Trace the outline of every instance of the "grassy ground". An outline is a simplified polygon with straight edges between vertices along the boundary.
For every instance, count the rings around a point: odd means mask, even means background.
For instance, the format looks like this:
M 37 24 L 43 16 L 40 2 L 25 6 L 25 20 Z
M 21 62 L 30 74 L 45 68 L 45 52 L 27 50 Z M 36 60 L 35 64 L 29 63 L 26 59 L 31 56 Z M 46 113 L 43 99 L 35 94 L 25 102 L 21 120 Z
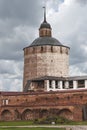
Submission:
M 13 121 L 3 122 L 5 121 L 2 122 L 1 120 L 0 125 L 1 126 L 22 126 L 33 125 L 37 125 L 39 124 L 35 124 L 31 121 Z M 71 122 L 59 123 L 55 125 L 87 125 L 87 121 L 82 122 L 78 122 L 70 121 Z M 49 123 L 48 125 L 50 125 Z M 41 124 L 40 123 L 40 125 L 41 125 Z M 42 125 L 43 125 L 43 124 L 42 123 Z M 0 130 L 1 130 L 1 129 L 0 128 Z
M 64 130 L 66 129 L 60 128 L 0 128 L 0 130 Z
M 2 122 L 1 120 L 0 125 L 1 126 L 20 126 L 33 125 L 33 122 L 31 121 L 11 121 L 3 122 L 5 121 Z

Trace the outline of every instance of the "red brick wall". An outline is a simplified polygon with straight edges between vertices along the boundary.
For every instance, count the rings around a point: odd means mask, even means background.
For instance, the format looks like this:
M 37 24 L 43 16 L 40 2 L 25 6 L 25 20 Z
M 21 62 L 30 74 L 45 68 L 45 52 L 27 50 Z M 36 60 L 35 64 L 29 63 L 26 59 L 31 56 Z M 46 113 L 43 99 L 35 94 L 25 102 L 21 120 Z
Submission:
M 29 119 L 29 117 L 31 118 L 39 118 L 41 111 L 45 110 L 44 111 L 44 113 L 42 113 L 43 116 L 51 114 L 54 115 L 61 115 L 66 117 L 67 118 L 69 117 L 70 119 L 78 121 L 79 119 L 81 122 L 82 118 L 82 106 L 85 104 L 87 104 L 87 90 L 76 91 L 74 91 L 76 90 L 70 91 L 50 92 L 38 93 L 40 92 L 34 93 L 2 93 L 0 97 L 0 120 L 3 117 L 1 116 L 4 110 L 9 110 L 11 113 L 12 114 L 10 118 L 14 120 L 15 118 L 16 120 L 15 113 L 22 119 L 27 115 L 28 117 L 25 118 L 27 118 Z M 8 99 L 8 105 L 3 105 L 3 100 L 6 100 L 4 99 Z M 3 113 L 7 114 L 7 118 L 9 114 L 10 116 L 9 112 L 6 111 Z M 19 113 L 19 114 L 16 113 L 20 112 Z M 36 114 L 36 117 L 35 116 Z

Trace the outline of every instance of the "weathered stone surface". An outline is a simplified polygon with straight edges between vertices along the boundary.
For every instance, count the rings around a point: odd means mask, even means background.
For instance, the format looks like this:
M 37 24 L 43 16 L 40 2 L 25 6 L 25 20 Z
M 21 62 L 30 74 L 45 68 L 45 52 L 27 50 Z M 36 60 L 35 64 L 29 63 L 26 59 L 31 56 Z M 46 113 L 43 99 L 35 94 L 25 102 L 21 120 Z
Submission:
M 24 50 L 24 86 L 26 85 L 27 81 L 28 80 L 29 80 L 45 76 L 63 77 L 67 77 L 69 73 L 69 48 L 65 47 L 57 46 L 49 46 L 45 45 L 47 46 L 38 46 L 26 48 Z

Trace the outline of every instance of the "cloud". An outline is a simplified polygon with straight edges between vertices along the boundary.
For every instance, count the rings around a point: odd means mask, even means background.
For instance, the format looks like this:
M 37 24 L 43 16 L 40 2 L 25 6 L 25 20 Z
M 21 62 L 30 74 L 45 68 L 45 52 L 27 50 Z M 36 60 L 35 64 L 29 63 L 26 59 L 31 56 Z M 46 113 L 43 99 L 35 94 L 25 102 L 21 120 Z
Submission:
M 23 72 L 23 62 L 18 62 L 6 60 L 1 60 L 0 63 L 0 83 L 1 85 L 0 90 L 7 91 L 5 90 L 10 91 L 22 91 L 22 86 Z
M 77 2 L 81 4 L 82 5 L 83 5 L 87 4 L 87 0 L 74 0 Z
M 0 91 L 22 91 L 23 89 L 22 88 L 22 84 L 21 80 L 17 79 L 9 79 L 5 78 L 7 79 L 1 78 L 0 81 Z M 3 88 L 3 86 L 4 86 L 4 87 Z
M 42 6 L 42 1 L 38 0 L 36 2 L 33 0 L 16 0 L 14 1 L 10 0 L 6 1 L 4 0 L 0 0 L 0 85 L 2 86 L 2 90 L 6 90 L 10 91 L 17 90 L 22 90 L 23 74 L 23 48 L 30 45 L 33 40 L 37 35 L 37 32 L 36 27 L 37 29 L 42 18 L 42 11 L 43 13 Z
M 23 60 L 23 51 L 22 49 L 26 46 L 30 44 L 32 39 L 34 38 L 36 34 L 34 33 L 36 32 L 35 29 L 40 22 L 39 22 L 41 18 L 40 19 L 41 13 L 41 4 L 40 0 L 36 0 L 38 1 L 36 2 L 33 0 L 27 0 L 23 1 L 19 0 L 11 1 L 13 0 L 4 1 L 6 0 L 0 0 L 0 59 L 11 60 L 15 60 L 20 61 L 18 60 Z
M 1 81 L 0 79 L 0 91 L 4 90 L 3 89 L 2 79 Z
M 87 26 L 86 28 L 87 18 L 86 14 L 87 10 L 87 5 L 84 6 L 84 7 L 79 4 L 78 3 L 76 0 L 66 0 L 61 4 L 60 4 L 59 8 L 59 12 L 54 11 L 56 10 L 51 10 L 51 11 L 48 16 L 49 18 L 50 23 L 52 23 L 53 29 L 53 36 L 60 40 L 64 45 L 68 45 L 71 49 L 70 50 L 70 72 L 71 72 L 71 68 L 75 73 L 74 74 L 79 75 L 79 72 L 83 75 L 87 73 L 87 70 L 85 64 L 87 60 L 87 36 L 86 38 L 87 32 Z M 82 66 L 86 68 L 83 70 L 82 67 Z M 74 75 L 72 74 L 74 73 L 70 73 L 70 75 Z M 76 70 L 75 68 L 76 66 Z M 77 71 L 78 70 L 80 71 Z M 84 71 L 85 70 L 85 73 Z
M 12 26 L 16 25 L 25 24 L 36 26 L 39 21 L 39 17 L 40 18 L 39 16 L 41 15 L 40 3 L 41 4 L 40 0 L 36 0 L 38 1 L 36 2 L 33 0 L 24 0 L 26 1 L 22 0 L 23 1 L 19 0 L 14 0 L 16 1 L 8 0 L 9 1 L 4 0 L 0 0 L 0 18 L 7 21 L 6 22 L 8 22 L 8 21 L 11 22 Z
M 19 26 L 14 28 L 12 33 L 10 33 L 10 35 L 6 37 L 1 37 L 0 42 L 0 59 L 9 60 L 21 61 L 22 60 L 23 62 L 23 48 L 26 46 L 30 45 L 30 44 L 33 39 L 34 36 L 35 38 L 35 33 L 33 33 L 35 28 L 31 27 L 33 28 L 26 26 Z

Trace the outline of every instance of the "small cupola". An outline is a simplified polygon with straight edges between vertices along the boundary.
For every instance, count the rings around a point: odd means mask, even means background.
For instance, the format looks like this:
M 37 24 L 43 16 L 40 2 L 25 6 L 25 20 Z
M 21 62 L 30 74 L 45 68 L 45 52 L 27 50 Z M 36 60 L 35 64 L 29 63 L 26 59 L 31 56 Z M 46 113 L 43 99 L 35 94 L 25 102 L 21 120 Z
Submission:
M 39 30 L 39 36 L 42 37 L 51 37 L 51 30 L 52 30 L 50 25 L 46 20 L 46 7 L 42 7 L 44 8 L 44 20 L 41 24 Z

